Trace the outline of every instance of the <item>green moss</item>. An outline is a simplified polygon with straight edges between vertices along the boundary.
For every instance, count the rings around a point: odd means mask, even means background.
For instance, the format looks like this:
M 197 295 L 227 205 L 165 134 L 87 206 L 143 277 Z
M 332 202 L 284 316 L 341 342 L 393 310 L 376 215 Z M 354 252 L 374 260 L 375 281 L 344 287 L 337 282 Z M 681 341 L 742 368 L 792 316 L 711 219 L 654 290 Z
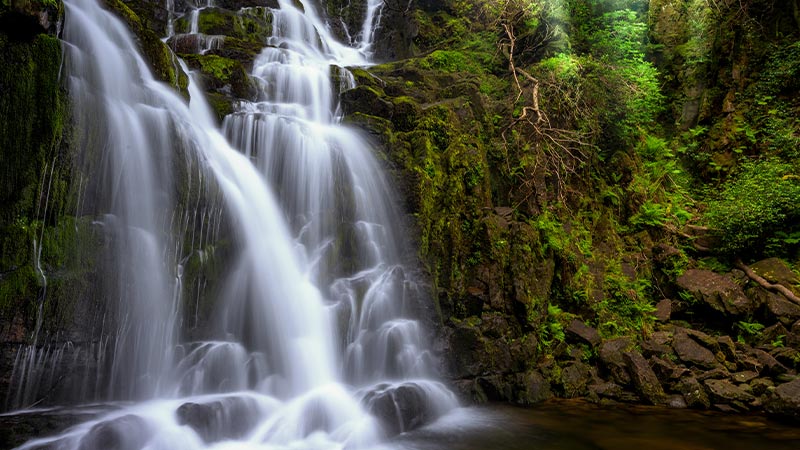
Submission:
M 188 78 L 180 68 L 174 55 L 167 46 L 153 31 L 143 24 L 138 15 L 120 0 L 105 0 L 106 6 L 126 23 L 136 38 L 143 54 L 156 78 L 172 86 L 187 97 Z

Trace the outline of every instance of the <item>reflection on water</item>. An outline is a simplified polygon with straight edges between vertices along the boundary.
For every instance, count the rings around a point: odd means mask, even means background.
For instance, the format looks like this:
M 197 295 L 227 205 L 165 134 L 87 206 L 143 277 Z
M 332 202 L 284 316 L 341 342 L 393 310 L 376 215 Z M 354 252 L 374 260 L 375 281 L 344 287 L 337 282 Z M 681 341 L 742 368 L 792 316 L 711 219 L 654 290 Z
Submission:
M 558 400 L 528 408 L 499 405 L 486 407 L 457 409 L 428 427 L 399 435 L 387 445 L 378 444 L 382 450 L 658 450 L 800 450 L 800 427 L 778 423 L 757 415 L 728 415 L 719 413 L 623 405 L 611 407 L 601 407 L 583 402 Z M 65 409 L 59 408 L 43 409 L 0 415 L 0 448 L 10 448 L 22 444 L 29 437 L 44 434 L 57 434 L 68 427 L 114 410 L 124 405 L 107 404 Z
M 464 409 L 450 415 L 431 427 L 404 435 L 396 442 L 397 448 L 420 450 L 466 450 L 489 449 L 518 450 L 746 450 L 800 450 L 800 427 L 781 424 L 756 415 L 729 415 L 718 413 L 635 406 L 602 407 L 578 401 L 555 401 L 529 408 L 520 408 L 499 405 L 485 408 Z

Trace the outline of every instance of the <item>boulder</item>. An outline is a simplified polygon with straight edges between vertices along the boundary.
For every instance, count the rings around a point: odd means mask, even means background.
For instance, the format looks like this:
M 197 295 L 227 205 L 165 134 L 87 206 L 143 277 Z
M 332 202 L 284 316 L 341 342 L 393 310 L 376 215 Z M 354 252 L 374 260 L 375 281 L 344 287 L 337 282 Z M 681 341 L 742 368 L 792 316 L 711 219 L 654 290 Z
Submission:
M 797 289 L 797 285 L 800 285 L 800 277 L 795 273 L 781 259 L 773 257 L 755 263 L 749 266 L 754 272 L 769 282 L 782 285 L 790 289 L 794 289 L 798 295 L 800 291 Z
M 389 437 L 418 428 L 438 418 L 445 410 L 455 405 L 455 401 L 443 390 L 427 388 L 424 382 L 405 382 L 397 385 L 384 384 L 378 385 L 365 395 L 362 401 L 367 411 L 378 419 L 384 431 Z
M 672 301 L 668 299 L 663 299 L 657 303 L 655 307 L 654 316 L 657 320 L 661 322 L 665 322 L 669 321 L 672 313 Z
M 257 404 L 253 399 L 242 397 L 229 397 L 206 403 L 198 403 L 188 402 L 181 405 L 176 411 L 177 420 L 179 424 L 188 426 L 193 429 L 204 442 L 211 443 L 227 439 L 235 439 L 244 437 L 257 423 L 259 414 Z
M 702 346 L 686 334 L 680 333 L 675 336 L 673 341 L 672 346 L 679 358 L 686 363 L 709 369 L 717 366 L 718 364 L 714 354 L 708 349 Z
M 756 306 L 747 298 L 739 285 L 735 283 L 729 275 L 723 275 L 707 270 L 689 269 L 675 281 L 679 287 L 691 293 L 696 300 L 723 314 L 737 316 L 752 313 Z
M 763 395 L 775 386 L 772 380 L 768 378 L 757 378 L 749 383 L 750 388 L 753 395 L 758 396 Z
M 800 319 L 800 305 L 797 304 L 790 301 L 780 294 L 764 290 L 759 288 L 760 291 L 766 305 L 767 311 L 783 324 L 787 326 Z
M 464 323 L 459 323 L 449 336 L 448 343 L 448 352 L 450 356 L 448 359 L 451 375 L 455 378 L 466 378 L 477 375 L 482 372 L 483 362 L 486 358 L 486 347 L 482 335 L 476 328 Z
M 754 348 L 750 350 L 749 355 L 750 356 L 756 359 L 759 365 L 770 374 L 774 376 L 784 374 L 789 371 L 787 368 L 771 355 L 763 350 Z
M 737 402 L 746 404 L 751 402 L 756 399 L 754 396 L 748 393 L 743 389 L 735 385 L 728 380 L 709 379 L 704 381 L 704 384 L 707 388 L 713 401 L 721 403 L 732 403 Z
M 340 96 L 341 105 L 345 114 L 351 114 L 358 112 L 387 119 L 391 119 L 393 114 L 393 104 L 383 98 L 382 93 L 370 86 L 362 85 L 350 90 L 342 92 Z
M 785 383 L 778 386 L 774 389 L 765 402 L 765 409 L 768 414 L 781 418 L 800 422 L 800 377 L 790 382 Z
M 119 450 L 139 450 L 144 447 L 151 436 L 149 432 L 149 426 L 143 418 L 133 415 L 126 415 L 107 421 L 98 423 L 91 428 L 87 434 L 83 436 L 79 443 L 78 450 L 106 450 L 110 449 Z
M 574 362 L 563 369 L 561 375 L 561 380 L 565 397 L 570 398 L 580 397 L 587 393 L 587 386 L 595 381 L 595 376 L 591 368 L 586 364 L 579 362 Z
M 650 361 L 650 366 L 659 378 L 661 380 L 679 380 L 691 372 L 686 367 L 677 365 L 667 358 L 661 358 L 657 356 L 651 356 Z
M 517 376 L 517 389 L 515 397 L 517 403 L 524 404 L 535 404 L 549 399 L 553 396 L 549 382 L 544 377 L 541 373 L 535 370 L 532 370 Z
M 569 336 L 573 336 L 594 347 L 602 342 L 598 331 L 594 328 L 587 325 L 583 322 L 579 320 L 572 320 L 566 330 Z
M 637 352 L 624 352 L 623 357 L 634 386 L 639 394 L 648 402 L 654 405 L 663 404 L 667 398 L 657 377 L 648 363 L 642 355 Z
M 646 340 L 641 343 L 642 352 L 644 356 L 664 356 L 672 353 L 672 349 L 670 345 L 672 341 L 672 337 L 670 333 L 665 331 L 660 331 L 654 333 Z
M 698 409 L 708 409 L 711 404 L 708 395 L 703 387 L 697 379 L 689 376 L 678 383 L 674 387 L 675 391 L 682 394 L 688 407 Z
M 623 352 L 631 348 L 632 344 L 628 338 L 617 338 L 603 342 L 600 348 L 599 355 L 604 367 L 607 369 L 611 376 L 612 381 L 622 385 L 626 385 L 630 383 L 631 379 L 626 369 L 626 365 L 622 355 Z

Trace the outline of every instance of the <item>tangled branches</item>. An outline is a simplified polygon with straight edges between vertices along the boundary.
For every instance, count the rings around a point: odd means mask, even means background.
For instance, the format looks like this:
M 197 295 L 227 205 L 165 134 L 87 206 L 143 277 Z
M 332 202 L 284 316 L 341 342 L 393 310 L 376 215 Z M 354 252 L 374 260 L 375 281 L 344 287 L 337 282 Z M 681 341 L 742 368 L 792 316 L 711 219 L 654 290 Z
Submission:
M 515 14 L 508 14 L 504 20 L 502 15 L 499 24 L 505 35 L 500 41 L 500 49 L 508 61 L 508 67 L 513 79 L 516 94 L 513 104 L 517 104 L 521 100 L 525 100 L 518 116 L 514 117 L 514 112 L 509 124 L 504 129 L 501 134 L 507 152 L 510 144 L 508 135 L 511 131 L 515 137 L 515 144 L 530 148 L 534 151 L 532 158 L 521 158 L 520 170 L 513 171 L 507 161 L 508 170 L 516 175 L 524 190 L 519 203 L 527 201 L 533 194 L 537 193 L 536 178 L 549 177 L 554 180 L 558 199 L 564 202 L 567 189 L 567 182 L 570 174 L 575 174 L 588 158 L 587 150 L 590 146 L 585 137 L 580 132 L 567 128 L 572 120 L 559 120 L 559 126 L 554 126 L 547 114 L 540 106 L 540 81 L 525 70 L 517 66 L 515 61 L 518 40 L 515 31 L 515 23 L 521 19 Z M 555 33 L 546 21 L 541 21 L 547 28 L 546 33 Z M 553 90 L 557 95 L 562 93 L 557 87 Z

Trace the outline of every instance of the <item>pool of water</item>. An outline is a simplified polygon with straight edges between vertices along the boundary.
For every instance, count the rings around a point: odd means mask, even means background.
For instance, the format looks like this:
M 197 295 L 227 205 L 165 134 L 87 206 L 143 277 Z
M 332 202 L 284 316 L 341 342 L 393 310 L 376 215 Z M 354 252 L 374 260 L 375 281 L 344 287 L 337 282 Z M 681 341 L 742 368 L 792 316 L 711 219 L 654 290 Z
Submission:
M 432 425 L 396 437 L 386 447 L 391 450 L 628 450 L 800 450 L 800 426 L 775 422 L 761 415 L 731 415 L 722 413 L 623 405 L 603 407 L 580 401 L 557 400 L 526 408 L 498 405 L 457 409 Z M 56 434 L 63 429 L 114 409 L 120 405 L 97 405 L 88 407 L 65 409 L 44 409 L 22 414 L 0 416 L 0 449 L 12 448 L 23 443 L 28 438 Z
M 499 405 L 481 408 L 466 408 L 445 418 L 433 426 L 401 436 L 395 443 L 397 448 L 421 450 L 467 450 L 490 449 L 517 450 L 768 450 L 800 450 L 800 426 L 777 423 L 759 415 L 730 415 L 721 413 L 636 406 L 602 407 L 584 402 L 558 400 L 527 408 Z

